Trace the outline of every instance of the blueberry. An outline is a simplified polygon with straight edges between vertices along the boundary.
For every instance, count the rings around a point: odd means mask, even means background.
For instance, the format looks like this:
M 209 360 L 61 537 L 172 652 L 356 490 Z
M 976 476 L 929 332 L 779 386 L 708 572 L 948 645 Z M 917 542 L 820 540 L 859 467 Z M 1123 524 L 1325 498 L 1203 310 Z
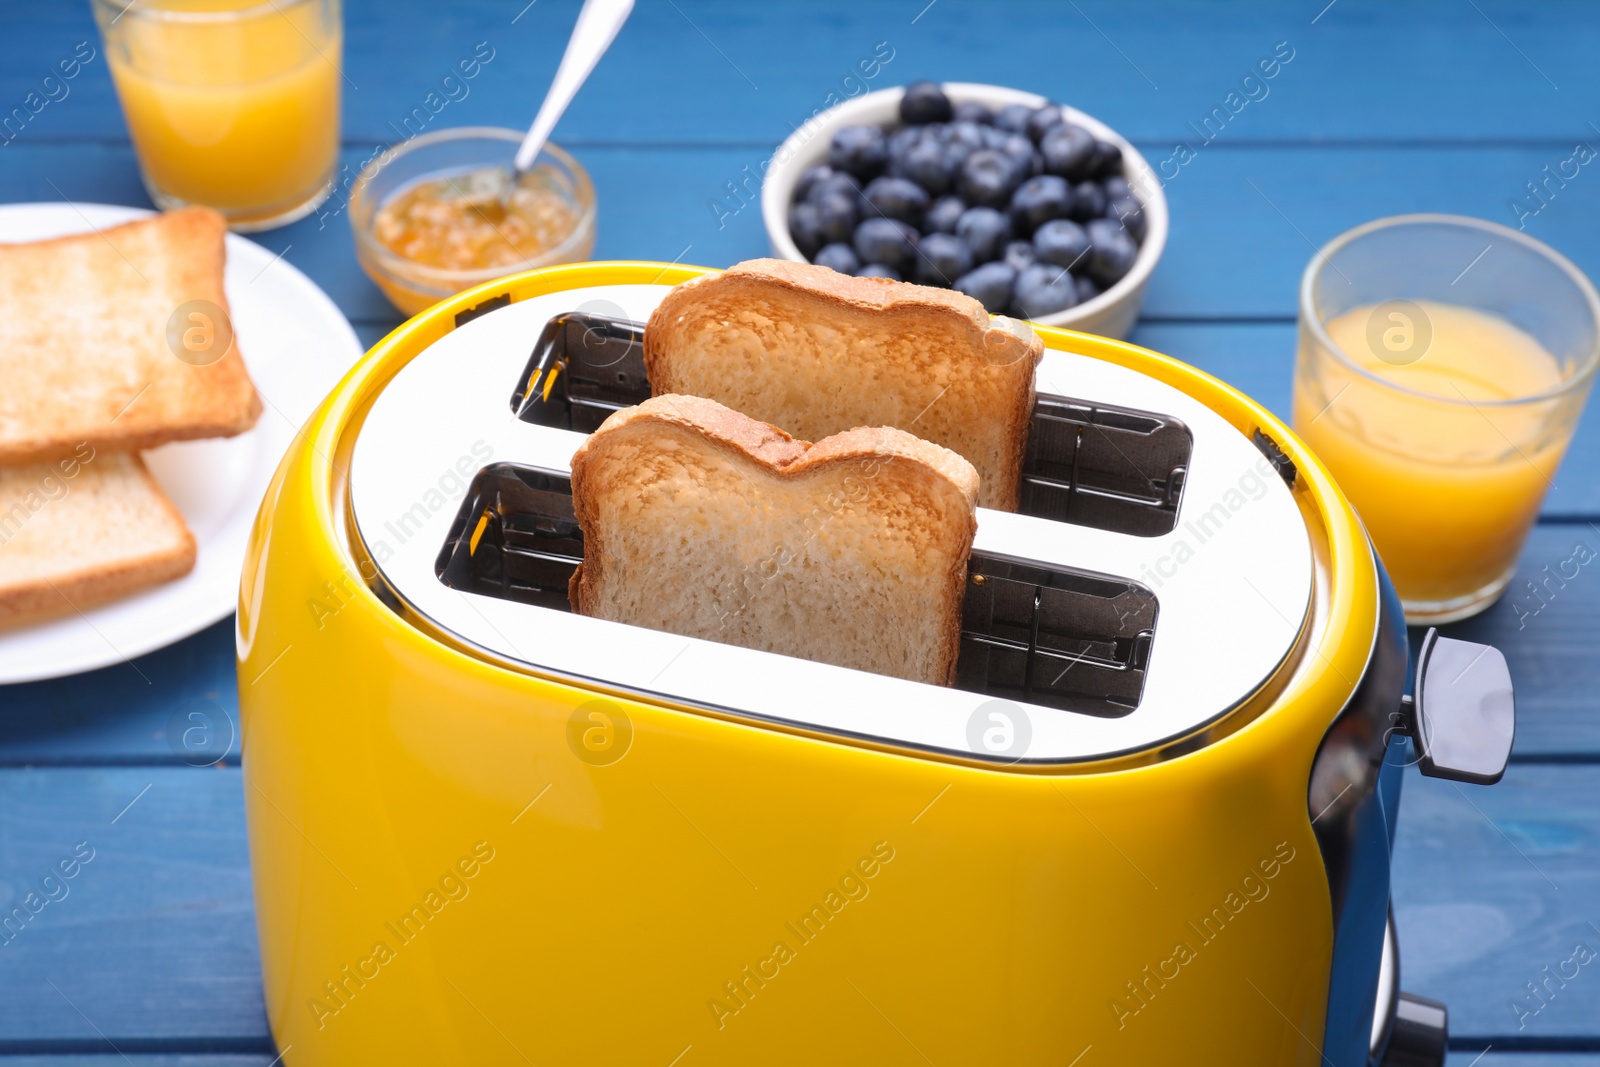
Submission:
M 978 300 L 990 313 L 1001 314 L 1011 305 L 1017 270 L 1005 262 L 997 261 L 984 264 L 957 279 L 954 285 L 955 289 Z
M 1105 212 L 1105 216 L 1120 221 L 1134 239 L 1142 244 L 1147 232 L 1147 220 L 1142 205 L 1131 196 L 1122 196 L 1111 199 Z M 1109 187 L 1110 181 L 1105 184 Z
M 853 247 L 863 263 L 886 265 L 903 274 L 916 260 L 916 231 L 904 222 L 886 218 L 868 218 L 859 224 L 854 234 Z
M 1080 271 L 1086 269 L 1091 247 L 1091 241 L 1085 229 L 1077 223 L 1066 219 L 1057 219 L 1044 223 L 1033 235 L 1033 251 L 1038 261 Z
M 1087 276 L 1078 276 L 1076 282 L 1078 304 L 1086 303 L 1101 294 L 1104 290 Z
M 860 260 L 850 245 L 843 243 L 830 243 L 822 248 L 812 260 L 815 264 L 828 267 L 843 274 L 854 274 L 860 267 Z
M 957 191 L 968 203 L 996 207 L 1005 206 L 1018 182 L 1015 164 L 1011 157 L 998 150 L 985 148 L 973 152 L 963 161 L 957 180 Z
M 829 192 L 814 202 L 818 217 L 818 232 L 824 244 L 846 242 L 850 240 L 860 216 L 856 199 L 845 192 Z
M 820 221 L 816 205 L 809 203 L 799 203 L 791 207 L 788 217 L 788 225 L 791 236 L 800 252 L 809 259 L 816 253 L 823 243 L 820 231 Z
M 1003 256 L 1003 261 L 1018 272 L 1035 263 L 1037 258 L 1034 246 L 1031 241 L 1012 241 L 1006 245 Z
M 955 196 L 945 196 L 935 201 L 924 216 L 923 229 L 925 233 L 939 232 L 948 233 L 955 233 L 958 220 L 967 209 L 965 202 Z
M 1042 172 L 1042 158 L 1038 154 L 1032 142 L 1025 136 L 1018 134 L 1012 134 L 1007 136 L 1001 146 L 1001 150 L 1011 157 L 1017 163 L 1021 181 Z
M 982 263 L 999 258 L 1006 244 L 1012 237 L 1012 227 L 1006 216 L 996 209 L 984 205 L 967 209 L 960 217 L 954 231 L 971 249 L 975 262 Z
M 949 189 L 958 165 L 946 148 L 929 139 L 923 139 L 897 157 L 891 153 L 889 168 L 889 175 L 910 180 L 921 186 L 931 196 L 941 195 Z
M 1138 245 L 1118 221 L 1103 218 L 1089 221 L 1085 227 L 1092 246 L 1087 272 L 1098 284 L 1108 288 L 1125 276 L 1131 268 L 1138 255 Z
M 1025 133 L 1028 121 L 1034 110 L 1033 106 L 1022 104 L 1012 104 L 1001 108 L 995 115 L 993 125 L 1005 131 L 1017 133 Z
M 830 146 L 829 163 L 833 168 L 847 171 L 863 181 L 869 180 L 882 172 L 887 162 L 887 144 L 884 131 L 876 126 L 856 125 L 841 128 L 835 133 Z
M 1108 199 L 1102 186 L 1098 182 L 1086 181 L 1073 185 L 1073 209 L 1070 215 L 1080 221 L 1085 221 L 1105 215 Z
M 833 173 L 832 168 L 824 164 L 809 166 L 802 172 L 794 187 L 793 196 L 794 201 L 802 201 L 806 199 L 812 187 L 820 180 Z
M 1011 132 L 994 125 L 977 127 L 981 131 L 982 147 L 998 149 L 1003 146 Z
M 929 204 L 929 194 L 912 180 L 896 177 L 879 177 L 869 183 L 863 193 L 868 209 L 863 214 L 870 218 L 873 214 L 903 221 L 919 227 Z
M 833 172 L 816 180 L 809 189 L 806 199 L 814 205 L 831 193 L 842 193 L 857 203 L 859 210 L 861 189 L 860 183 L 851 174 L 840 171 Z
M 965 121 L 957 121 L 938 128 L 937 139 L 950 151 L 962 159 L 973 151 L 983 147 L 988 147 L 985 140 L 984 132 L 988 127 Z
M 1030 114 L 1025 127 L 1025 132 L 1036 145 L 1053 127 L 1064 124 L 1065 120 L 1060 104 L 1050 103 L 1036 109 Z
M 954 280 L 966 274 L 973 267 L 973 252 L 959 236 L 934 232 L 920 242 L 916 267 L 916 278 L 921 284 L 950 287 Z
M 1065 123 L 1049 130 L 1042 139 L 1039 146 L 1046 172 L 1060 176 L 1072 181 L 1080 181 L 1089 177 L 1094 157 L 1095 141 L 1087 131 L 1077 126 Z
M 992 110 L 982 103 L 974 101 L 968 101 L 954 105 L 952 117 L 953 122 L 970 122 L 982 125 L 991 125 L 994 120 L 994 114 Z
M 1072 211 L 1075 202 L 1073 190 L 1063 178 L 1053 175 L 1042 175 L 1028 179 L 1020 185 L 1011 199 L 1010 210 L 1012 225 L 1019 235 L 1029 235 L 1043 223 L 1066 216 Z
M 901 274 L 892 267 L 879 263 L 863 265 L 855 274 L 859 277 L 870 277 L 883 278 L 895 281 L 903 280 Z
M 1109 199 L 1113 200 L 1132 196 L 1131 186 L 1125 177 L 1119 174 L 1115 174 L 1105 178 L 1102 184 Z
M 927 81 L 918 81 L 907 86 L 900 101 L 899 112 L 901 120 L 910 126 L 949 121 L 952 116 L 952 104 L 938 83 Z
M 1062 267 L 1045 264 L 1036 264 L 1021 271 L 1015 284 L 1014 305 L 1023 317 L 1032 319 L 1046 316 L 1071 308 L 1078 303 L 1076 284 L 1073 275 Z
M 1102 141 L 1095 141 L 1090 177 L 1101 178 L 1121 173 L 1123 160 L 1121 151 L 1116 145 Z
M 902 155 L 913 146 L 927 138 L 930 134 L 930 130 L 920 127 L 904 126 L 889 134 L 886 141 L 886 146 L 891 162 L 896 155 Z

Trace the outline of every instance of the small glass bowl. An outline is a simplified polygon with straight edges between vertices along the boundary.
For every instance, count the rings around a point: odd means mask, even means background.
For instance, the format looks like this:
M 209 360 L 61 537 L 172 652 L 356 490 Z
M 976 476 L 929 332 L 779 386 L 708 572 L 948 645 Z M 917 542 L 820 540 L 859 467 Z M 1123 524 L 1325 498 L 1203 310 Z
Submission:
M 523 135 L 521 131 L 491 127 L 464 127 L 426 133 L 381 154 L 362 169 L 351 193 L 350 216 L 359 263 L 396 308 L 408 315 L 417 314 L 443 298 L 493 279 L 537 268 L 587 260 L 592 256 L 596 227 L 596 198 L 588 173 L 570 154 L 548 142 L 539 154 L 535 167 L 547 166 L 553 177 L 551 187 L 563 196 L 578 221 L 570 234 L 557 245 L 519 262 L 466 270 L 435 267 L 404 258 L 377 240 L 372 230 L 377 212 L 388 200 L 419 182 L 492 166 L 510 167 Z

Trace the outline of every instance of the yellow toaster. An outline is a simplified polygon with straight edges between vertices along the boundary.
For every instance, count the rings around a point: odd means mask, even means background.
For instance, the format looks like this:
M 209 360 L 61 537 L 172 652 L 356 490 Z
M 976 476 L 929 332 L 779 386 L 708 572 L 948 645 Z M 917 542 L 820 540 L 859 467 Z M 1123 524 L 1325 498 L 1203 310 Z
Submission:
M 1322 464 L 1263 407 L 1194 368 L 1127 343 L 1045 328 L 1020 512 L 981 511 L 965 594 L 957 685 L 932 686 L 570 614 L 565 590 L 583 550 L 567 479 L 570 454 L 609 412 L 648 397 L 639 326 L 670 287 L 705 270 L 647 262 L 566 266 L 507 278 L 441 302 L 383 339 L 325 401 L 282 462 L 259 514 L 242 582 L 237 643 L 248 825 L 267 1012 L 284 1061 L 294 1067 L 403 1064 L 891 1065 L 1442 1064 L 1445 1008 L 1401 993 L 1389 902 L 1390 855 L 1404 764 L 1463 781 L 1497 781 L 1511 745 L 1514 697 L 1499 651 L 1428 634 L 1410 697 L 1404 620 L 1361 526 Z

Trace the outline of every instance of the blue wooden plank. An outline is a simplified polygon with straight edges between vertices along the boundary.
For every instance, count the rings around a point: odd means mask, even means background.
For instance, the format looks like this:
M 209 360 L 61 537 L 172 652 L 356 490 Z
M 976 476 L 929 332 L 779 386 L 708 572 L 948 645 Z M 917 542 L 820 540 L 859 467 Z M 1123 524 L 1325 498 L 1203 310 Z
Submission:
M 0 890 L 14 900 L 83 840 L 94 848 L 94 858 L 79 870 L 66 897 L 47 906 L 0 953 L 0 1049 L 22 1049 L 41 1041 L 93 1042 L 101 1038 L 147 1046 L 169 1041 L 265 1042 L 237 769 L 94 769 L 0 770 L 0 871 Z M 1580 940 L 1600 949 L 1600 935 L 1590 929 L 1600 876 L 1591 859 L 1600 845 L 1600 779 L 1592 767 L 1518 764 L 1492 789 L 1470 789 L 1411 775 L 1406 786 L 1394 878 L 1405 988 L 1449 1003 L 1456 1038 L 1475 1047 L 1512 1041 L 1562 1042 L 1590 1037 L 1600 1013 L 1600 985 L 1586 968 L 1522 1021 L 1509 1005 L 1550 967 L 1558 970 Z
M 1516 764 L 1494 788 L 1463 786 L 1407 773 L 1395 852 L 1394 897 L 1401 949 L 1401 981 L 1405 990 L 1443 1000 L 1450 1006 L 1452 1036 L 1482 1045 L 1565 1041 L 1595 1037 L 1600 1013 L 1600 880 L 1600 776 L 1593 767 Z M 1525 983 L 1543 984 L 1551 973 L 1557 976 L 1538 998 Z M 1579 944 L 1588 964 L 1570 963 Z
M 1218 149 L 1199 156 L 1168 188 L 1173 214 L 1172 237 L 1147 293 L 1146 315 L 1154 319 L 1295 319 L 1298 280 L 1315 247 L 1350 227 L 1383 215 L 1434 210 L 1514 222 L 1507 204 L 1550 158 L 1547 152 L 1531 148 L 1450 149 L 1318 147 L 1293 149 Z M 648 258 L 723 266 L 770 251 L 753 193 L 729 195 L 746 167 L 758 172 L 763 152 L 752 148 L 662 148 L 592 147 L 579 153 L 595 180 L 600 210 L 596 258 Z M 0 179 L 0 200 L 77 199 L 146 205 L 131 152 L 125 145 L 12 146 Z M 334 201 L 318 215 L 255 239 L 309 273 L 354 321 L 390 322 L 395 312 L 357 266 L 347 220 Z M 1600 276 L 1600 178 L 1582 173 L 1527 222 L 1527 232 L 1552 244 L 1593 276 Z M 342 156 L 352 178 L 366 155 L 351 149 Z
M 1435 210 L 1513 222 L 1507 203 L 1548 159 L 1548 152 L 1526 149 L 1319 148 L 1215 150 L 1198 157 L 1169 188 L 1173 214 L 1172 235 L 1147 295 L 1146 314 L 1153 319 L 1295 319 L 1298 278 L 1317 246 L 1353 225 L 1388 214 Z M 600 208 L 597 258 L 676 259 L 718 266 L 769 253 L 765 232 L 752 194 L 729 195 L 746 167 L 758 169 L 763 153 L 757 149 L 595 148 L 580 152 L 595 181 Z M 0 179 L 0 201 L 74 199 L 146 204 L 131 152 L 125 145 L 12 146 Z M 256 239 L 275 253 L 282 251 L 326 289 L 350 318 L 360 321 L 390 322 L 395 312 L 357 266 L 347 220 L 334 201 L 318 215 Z M 1600 178 L 1582 174 L 1527 223 L 1527 232 L 1551 243 L 1593 276 L 1600 276 Z M 352 149 L 344 153 L 347 177 L 353 176 L 366 154 Z
M 66 678 L 0 688 L 0 766 L 137 763 L 170 763 L 197 766 L 224 760 L 237 764 L 239 751 L 232 615 L 193 636 L 133 661 Z
M 1219 107 L 1263 58 L 1284 41 L 1295 57 L 1272 80 L 1245 87 L 1255 98 L 1230 119 L 1220 137 L 1230 142 L 1349 139 L 1543 140 L 1562 145 L 1585 136 L 1600 78 L 1591 60 L 1600 38 L 1591 10 L 1575 0 L 1532 5 L 1496 0 L 1467 5 L 1445 0 L 1399 5 L 1363 0 L 1298 4 L 1258 0 L 1230 5 L 1114 2 L 978 4 L 961 0 L 743 4 L 726 0 L 680 0 L 673 4 L 642 4 L 557 131 L 558 141 L 769 144 L 854 83 L 846 81 L 883 41 L 894 59 L 865 84 L 875 88 L 925 77 L 1015 85 L 1072 102 L 1137 138 L 1168 146 Z M 576 0 L 546 0 L 535 5 L 495 0 L 450 3 L 357 3 L 347 3 L 345 135 L 354 144 L 385 138 L 434 91 L 445 104 L 437 123 L 525 126 L 549 81 L 574 18 Z M 16 107 L 80 40 L 99 46 L 86 4 L 38 4 L 8 13 L 8 33 L 0 45 L 0 102 Z M 26 141 L 122 137 L 123 129 L 102 57 L 67 85 L 67 97 L 46 106 L 22 131 Z M 491 62 L 462 86 L 442 83 L 481 41 L 495 52 Z
M 9 913 L 35 892 L 54 896 L 0 947 L 0 1050 L 28 1051 L 39 1041 L 72 1041 L 80 1050 L 97 1049 L 102 1038 L 132 1047 L 206 1041 L 230 1051 L 262 1052 L 270 1049 L 262 1001 L 243 818 L 241 777 L 238 768 L 0 769 L 0 910 Z M 76 851 L 81 860 L 72 877 L 42 888 L 40 883 Z

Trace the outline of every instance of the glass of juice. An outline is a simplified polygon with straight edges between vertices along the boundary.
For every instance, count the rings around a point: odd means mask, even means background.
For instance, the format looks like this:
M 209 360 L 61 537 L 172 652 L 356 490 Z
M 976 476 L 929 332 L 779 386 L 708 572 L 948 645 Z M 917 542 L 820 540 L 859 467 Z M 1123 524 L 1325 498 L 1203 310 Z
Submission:
M 331 191 L 337 165 L 342 39 L 340 0 L 91 0 L 146 189 L 160 208 L 199 204 L 218 210 L 236 231 L 255 231 L 287 224 L 313 211 Z
M 1327 465 L 1364 522 L 1412 623 L 1440 623 L 1465 618 L 1492 604 L 1512 577 L 1519 551 L 1556 474 L 1587 398 L 1600 356 L 1600 300 L 1592 283 L 1566 258 L 1523 233 L 1480 220 L 1446 215 L 1410 215 L 1374 221 L 1337 237 L 1314 257 L 1302 278 L 1293 406 L 1294 429 Z

